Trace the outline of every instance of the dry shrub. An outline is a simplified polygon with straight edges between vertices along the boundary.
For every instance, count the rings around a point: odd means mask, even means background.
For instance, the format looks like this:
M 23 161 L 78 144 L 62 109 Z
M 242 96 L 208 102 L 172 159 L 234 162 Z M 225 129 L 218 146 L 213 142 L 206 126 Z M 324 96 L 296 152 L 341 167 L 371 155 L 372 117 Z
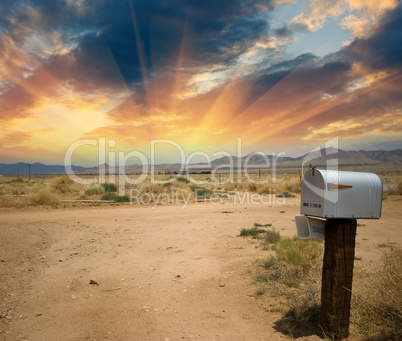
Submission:
M 169 189 L 175 191 L 178 193 L 187 197 L 190 193 L 194 194 L 191 189 L 191 187 L 190 189 L 191 183 L 188 184 L 183 182 L 178 181 L 174 181 L 171 185 L 171 189 Z
M 298 174 L 277 174 L 275 178 L 271 175 L 265 175 L 262 177 L 254 176 L 248 179 L 242 179 L 242 181 L 236 181 L 226 182 L 223 186 L 224 191 L 235 191 L 233 190 L 256 192 L 259 194 L 273 194 L 282 192 L 301 193 L 301 188 L 300 179 Z
M 286 178 L 282 180 L 282 186 L 284 187 L 282 191 L 286 191 L 294 193 L 301 193 L 301 183 L 299 177 L 294 176 L 292 177 L 286 177 Z
M 300 338 L 306 335 L 320 334 L 320 329 L 318 324 L 320 309 L 320 289 L 317 283 L 309 286 L 297 292 L 297 294 L 289 295 L 290 306 L 282 318 L 276 321 L 276 329 L 293 338 Z
M 58 177 L 51 180 L 50 183 L 50 188 L 55 191 L 62 194 L 66 193 L 83 194 L 85 193 L 86 186 L 83 185 L 75 182 L 70 177 L 66 176 L 61 176 L 63 177 Z
M 66 176 L 61 176 L 63 177 L 57 177 L 51 180 L 50 184 L 50 188 L 53 190 L 63 194 L 64 193 L 74 192 L 78 192 L 79 191 L 78 184 L 75 183 L 70 177 Z
M 29 195 L 28 198 L 28 203 L 31 205 L 56 205 L 60 203 L 60 199 L 59 199 L 58 195 L 46 189 L 43 189 L 38 192 Z
M 39 182 L 33 181 L 32 182 L 14 183 L 8 183 L 0 184 L 0 195 L 9 194 L 11 194 L 15 196 L 28 194 L 29 193 L 37 192 L 39 190 L 44 187 L 46 187 L 46 185 L 43 181 Z
M 367 286 L 365 292 L 355 295 L 352 307 L 352 317 L 353 321 L 357 326 L 361 334 L 364 335 L 364 340 L 370 341 L 391 340 L 402 340 L 402 248 L 394 248 L 385 252 L 383 258 L 383 265 L 378 271 L 373 274 L 366 274 L 367 278 L 362 279 Z
M 257 189 L 257 193 L 262 195 L 263 194 L 270 194 L 274 195 L 275 193 L 279 193 L 278 188 L 280 187 L 276 184 L 271 184 L 271 183 L 269 184 L 259 185 L 259 187 Z
M 240 183 L 227 181 L 223 186 L 224 190 L 231 192 L 229 191 L 241 190 L 242 188 L 242 184 Z
M 296 193 L 300 193 L 301 191 L 301 185 L 299 177 L 295 175 L 281 175 L 276 178 L 275 182 L 271 181 L 270 183 L 260 187 L 258 192 L 261 194 L 265 193 L 269 193 L 269 188 L 271 188 L 271 192 L 274 193 L 273 189 L 274 190 L 278 193 L 285 192 Z
M 402 180 L 400 180 L 399 182 L 398 180 L 397 189 L 397 193 L 400 195 L 402 195 Z
M 0 187 L 0 195 L 10 194 L 15 190 L 15 186 L 12 186 L 8 184 L 1 184 Z
M 190 193 L 191 195 L 191 190 L 188 184 L 184 182 L 176 180 L 170 183 L 160 184 L 154 184 L 148 181 L 145 181 L 138 185 L 137 189 L 139 190 L 139 195 L 144 194 L 148 194 L 151 201 L 158 199 L 162 195 L 166 198 L 167 196 L 171 196 L 171 200 L 177 200 L 181 201 L 183 199 L 183 195 L 186 199 Z
M 167 188 L 159 184 L 155 184 L 148 182 L 143 181 L 138 187 L 140 193 L 145 193 L 157 195 L 165 192 L 166 189 Z
M 223 189 L 226 191 L 234 191 L 235 189 L 235 184 L 231 182 L 227 181 L 229 182 L 227 182 L 223 185 Z
M 314 240 L 303 240 L 295 238 L 284 238 L 273 248 L 276 253 L 276 267 L 273 268 L 278 276 L 278 281 L 292 287 L 296 287 L 303 282 L 314 281 L 320 273 L 322 264 L 323 250 L 323 245 L 320 241 Z
M 284 298 L 285 302 L 281 302 L 280 309 L 284 313 L 283 317 L 275 322 L 275 329 L 285 334 L 295 338 L 316 334 L 320 332 L 318 327 L 320 295 L 320 285 L 323 250 L 323 245 L 320 241 L 285 238 L 278 240 L 275 235 L 276 242 L 271 249 L 275 252 L 259 263 L 257 282 L 266 282 L 266 285 L 270 286 L 269 291 L 271 295 L 275 296 L 279 295 Z
M 1 196 L 0 199 L 0 207 L 15 207 L 19 208 L 24 207 L 27 205 L 27 201 L 25 197 L 17 197 L 7 194 L 8 195 Z
M 251 182 L 247 182 L 244 184 L 245 190 L 247 190 L 252 192 L 256 192 L 257 190 L 257 185 L 255 183 Z

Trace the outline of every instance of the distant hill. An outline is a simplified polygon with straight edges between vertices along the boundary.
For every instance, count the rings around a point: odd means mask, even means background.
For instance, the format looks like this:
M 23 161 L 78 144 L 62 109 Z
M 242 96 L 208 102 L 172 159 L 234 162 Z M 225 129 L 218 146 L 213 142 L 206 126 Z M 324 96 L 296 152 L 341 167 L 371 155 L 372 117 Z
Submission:
M 216 159 L 211 162 L 211 168 L 219 167 L 224 168 L 232 163 L 235 169 L 238 165 L 258 166 L 272 168 L 274 161 L 277 168 L 298 167 L 310 165 L 325 167 L 329 160 L 336 160 L 340 166 L 343 165 L 378 165 L 382 164 L 393 165 L 402 165 L 402 149 L 390 151 L 385 151 L 381 150 L 377 151 L 346 151 L 333 148 L 329 148 L 311 152 L 295 158 L 285 156 L 275 157 L 271 155 L 264 156 L 257 153 L 252 153 L 243 157 L 232 156 L 232 160 L 227 157 Z M 8 176 L 23 175 L 27 175 L 29 171 L 29 163 L 20 163 L 12 164 L 0 164 L 0 175 Z M 65 173 L 65 167 L 62 165 L 47 165 L 40 163 L 31 164 L 31 175 L 42 174 Z M 176 171 L 180 169 L 182 165 L 177 164 L 163 164 L 155 165 L 155 170 L 160 171 Z M 78 173 L 99 173 L 100 167 L 88 167 L 72 166 L 73 170 Z M 142 171 L 142 165 L 126 166 L 126 173 L 137 173 Z M 111 167 L 106 164 L 102 165 L 107 173 L 118 173 L 118 167 Z M 209 168 L 206 163 L 200 163 L 196 164 L 191 164 L 191 169 L 202 169 Z
M 6 176 L 27 175 L 29 174 L 29 164 L 27 163 L 20 162 L 13 164 L 8 164 L 0 163 L 0 175 Z M 30 171 L 32 175 L 39 174 L 65 173 L 65 167 L 62 165 L 47 165 L 40 163 L 34 163 L 30 165 Z M 73 171 L 82 171 L 88 168 L 77 166 L 72 166 Z
M 390 151 L 346 151 L 333 148 L 323 149 L 308 153 L 295 158 L 283 156 L 273 158 L 272 156 L 265 157 L 259 154 L 253 153 L 241 158 L 241 160 L 237 157 L 233 157 L 233 162 L 235 166 L 239 164 L 255 165 L 268 166 L 272 167 L 274 161 L 277 168 L 309 166 L 310 162 L 313 166 L 326 166 L 329 160 L 337 160 L 339 165 L 360 165 L 383 164 L 383 163 L 396 165 L 398 164 L 402 164 L 402 149 Z M 212 167 L 221 166 L 225 164 L 229 164 L 229 158 L 225 157 L 212 161 Z

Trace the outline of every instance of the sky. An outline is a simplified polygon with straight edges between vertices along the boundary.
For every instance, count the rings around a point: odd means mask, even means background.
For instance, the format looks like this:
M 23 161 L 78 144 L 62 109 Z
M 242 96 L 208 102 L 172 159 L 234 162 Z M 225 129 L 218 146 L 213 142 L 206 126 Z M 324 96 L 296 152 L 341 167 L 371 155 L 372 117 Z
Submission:
M 337 137 L 338 148 L 348 150 L 390 150 L 402 148 L 402 6 L 399 0 L 113 0 L 0 0 L 0 163 L 38 162 L 62 165 L 68 152 L 73 164 L 85 166 L 97 165 L 102 160 L 110 161 L 120 154 L 143 153 L 149 161 L 154 148 L 154 163 L 176 162 L 183 154 L 187 157 L 195 152 L 208 154 L 211 158 L 227 153 L 244 156 L 251 152 L 284 153 L 288 156 L 299 156 Z M 142 160 L 132 157 L 132 164 Z

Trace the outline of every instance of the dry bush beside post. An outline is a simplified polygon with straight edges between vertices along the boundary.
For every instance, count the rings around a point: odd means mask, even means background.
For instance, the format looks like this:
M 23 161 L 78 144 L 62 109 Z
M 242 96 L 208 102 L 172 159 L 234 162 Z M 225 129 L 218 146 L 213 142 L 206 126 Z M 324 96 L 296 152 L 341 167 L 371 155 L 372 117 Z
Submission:
M 368 341 L 397 340 L 402 340 L 402 249 L 399 247 L 393 247 L 383 253 L 383 263 L 375 272 L 360 274 L 359 279 L 363 285 L 359 291 L 354 293 L 352 306 L 351 317 L 352 323 L 356 326 L 359 333 L 363 336 L 363 340 Z

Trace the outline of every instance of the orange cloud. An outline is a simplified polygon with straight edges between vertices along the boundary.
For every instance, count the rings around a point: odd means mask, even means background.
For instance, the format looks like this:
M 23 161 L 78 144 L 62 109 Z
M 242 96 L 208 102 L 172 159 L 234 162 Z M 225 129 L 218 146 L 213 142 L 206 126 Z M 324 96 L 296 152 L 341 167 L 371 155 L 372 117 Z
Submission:
M 4 136 L 0 138 L 0 142 L 2 145 L 13 146 L 22 145 L 31 140 L 32 136 L 32 132 L 12 131 L 13 132 L 8 132 L 3 135 Z

